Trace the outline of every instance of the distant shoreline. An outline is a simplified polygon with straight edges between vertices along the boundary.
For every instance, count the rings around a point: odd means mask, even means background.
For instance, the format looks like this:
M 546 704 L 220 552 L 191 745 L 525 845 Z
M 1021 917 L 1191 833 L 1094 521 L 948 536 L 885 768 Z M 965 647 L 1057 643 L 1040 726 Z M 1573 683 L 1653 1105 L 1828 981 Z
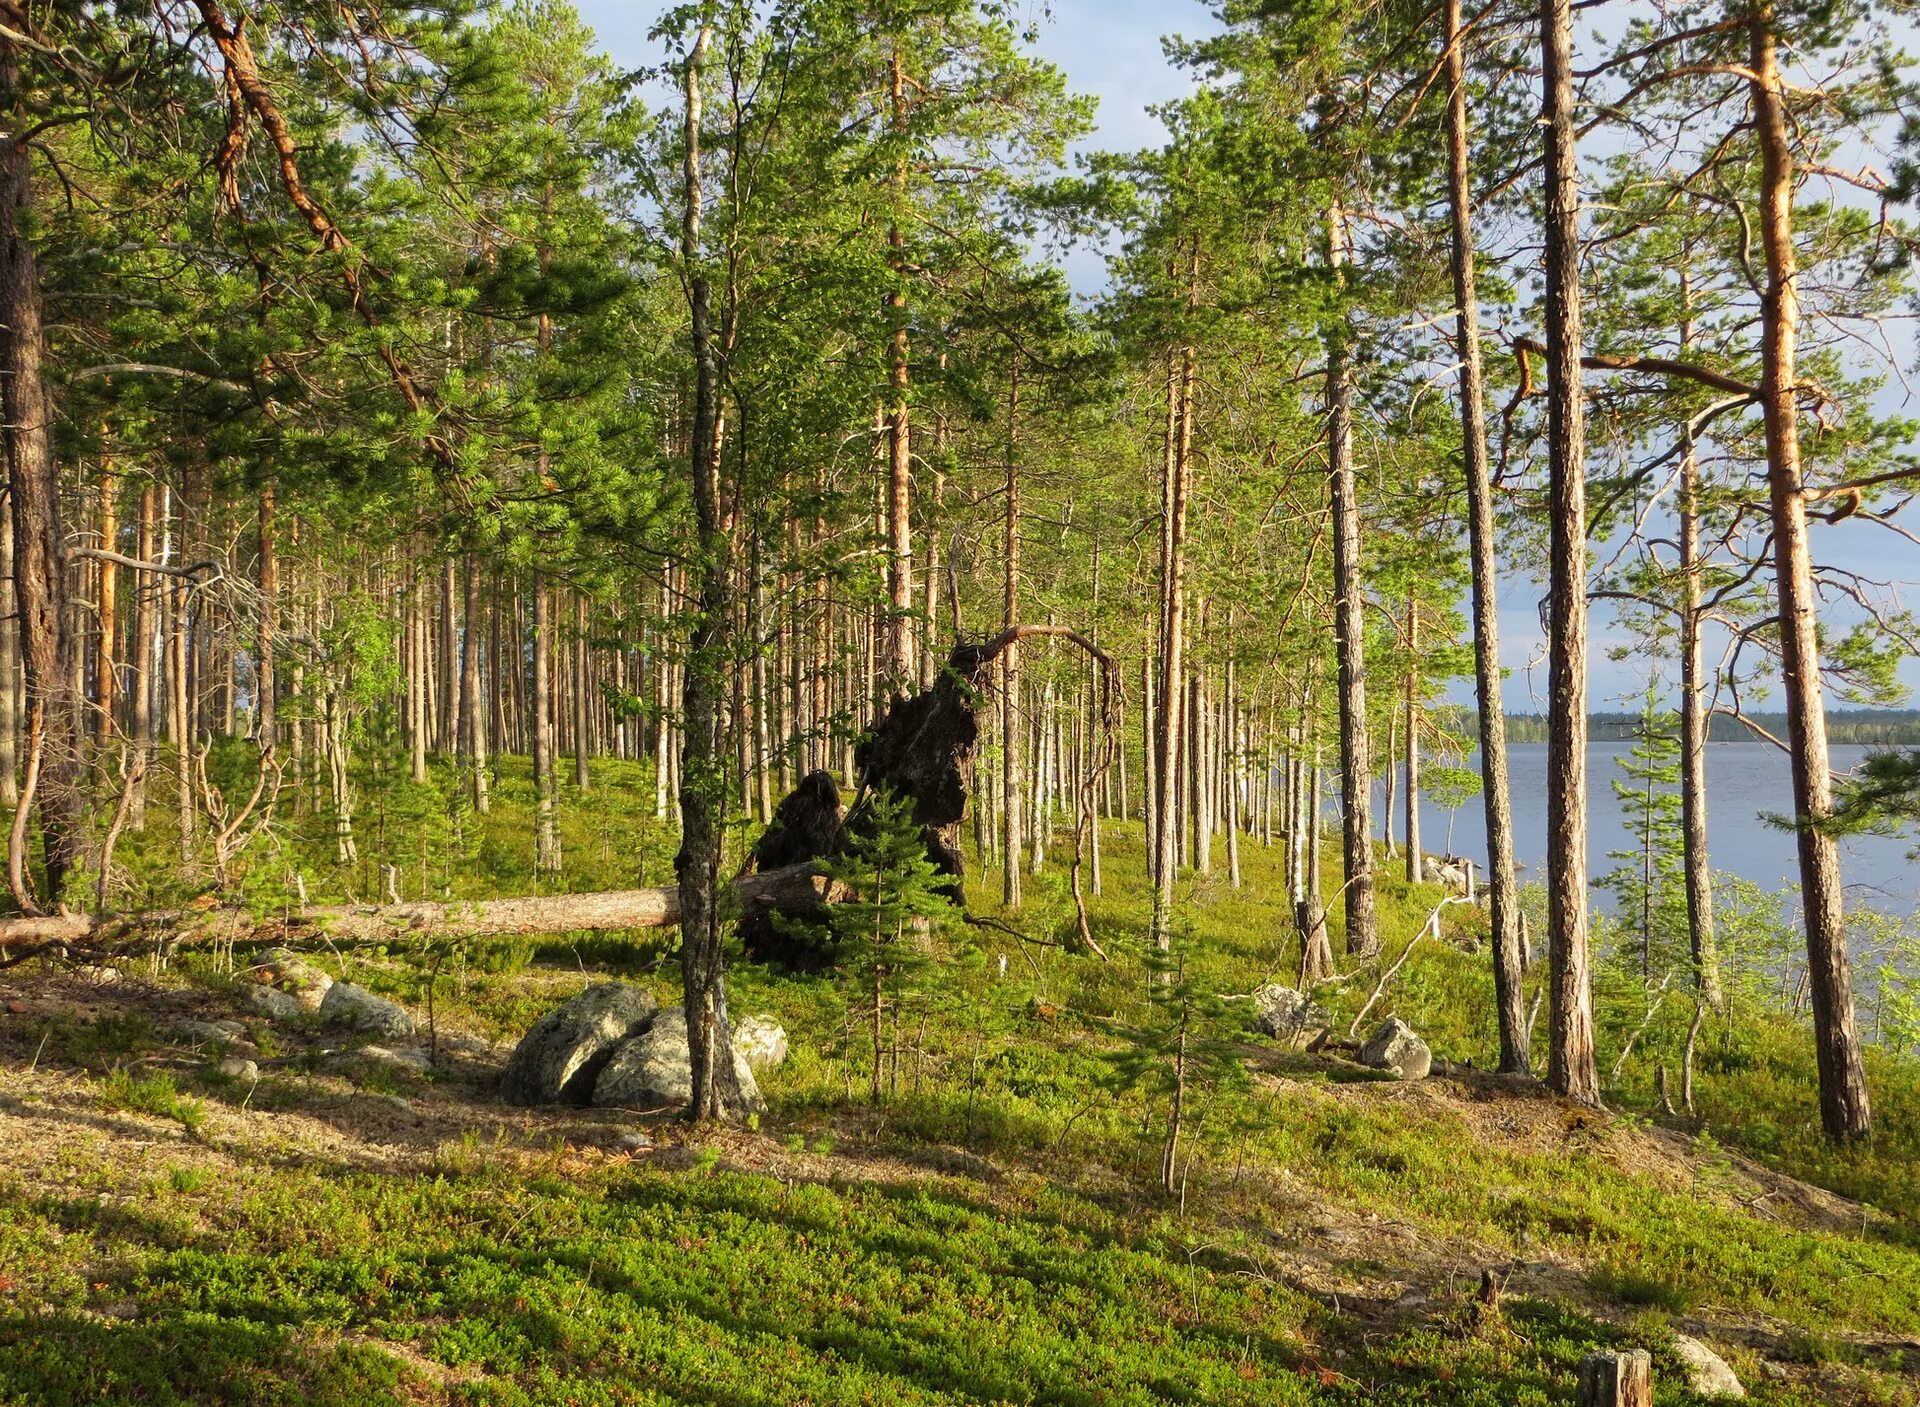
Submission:
M 1836 745 L 1897 746 L 1920 746 L 1920 710 L 1854 710 L 1833 710 L 1827 715 L 1829 743 Z M 1634 712 L 1597 712 L 1588 716 L 1589 741 L 1631 741 L 1636 737 L 1640 719 Z M 1539 743 L 1547 741 L 1547 719 L 1540 714 L 1507 714 L 1506 723 L 1507 739 L 1514 743 Z M 1709 720 L 1708 742 L 1753 742 L 1766 740 L 1735 718 L 1717 715 Z M 1779 713 L 1755 713 L 1748 715 L 1755 724 L 1778 737 L 1786 734 L 1786 719 Z M 1475 735 L 1474 712 L 1462 709 L 1457 716 L 1463 736 L 1470 738 Z

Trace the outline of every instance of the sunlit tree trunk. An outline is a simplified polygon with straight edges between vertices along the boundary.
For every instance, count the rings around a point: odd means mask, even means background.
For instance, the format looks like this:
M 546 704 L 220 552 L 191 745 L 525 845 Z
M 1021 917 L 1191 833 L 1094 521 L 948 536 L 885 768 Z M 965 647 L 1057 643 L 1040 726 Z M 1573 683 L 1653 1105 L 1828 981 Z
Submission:
M 1361 526 L 1353 461 L 1351 387 L 1346 313 L 1342 309 L 1327 326 L 1326 406 L 1328 422 L 1329 488 L 1332 508 L 1334 547 L 1335 630 L 1338 671 L 1346 940 L 1350 955 L 1369 958 L 1378 951 L 1371 830 L 1371 754 L 1366 703 L 1364 601 L 1360 546 Z M 1349 260 L 1349 236 L 1344 212 L 1336 206 L 1329 214 L 1328 258 L 1337 275 Z
M 1871 1112 L 1855 1018 L 1837 841 L 1822 824 L 1832 810 L 1832 784 L 1821 678 L 1817 615 L 1797 428 L 1796 346 L 1799 314 L 1793 228 L 1794 173 L 1784 86 L 1779 70 L 1774 7 L 1762 0 L 1750 19 L 1750 96 L 1762 159 L 1759 232 L 1768 270 L 1762 313 L 1762 389 L 1782 668 L 1823 1127 L 1832 1141 L 1862 1139 L 1871 1129 Z
M 1549 1085 L 1557 1092 L 1587 1104 L 1599 1103 L 1588 951 L 1587 796 L 1587 648 L 1585 458 L 1578 258 L 1579 191 L 1573 115 L 1570 0 L 1543 0 L 1541 12 L 1546 132 L 1546 320 L 1550 497 L 1549 614 L 1550 676 L 1546 871 L 1551 975 Z

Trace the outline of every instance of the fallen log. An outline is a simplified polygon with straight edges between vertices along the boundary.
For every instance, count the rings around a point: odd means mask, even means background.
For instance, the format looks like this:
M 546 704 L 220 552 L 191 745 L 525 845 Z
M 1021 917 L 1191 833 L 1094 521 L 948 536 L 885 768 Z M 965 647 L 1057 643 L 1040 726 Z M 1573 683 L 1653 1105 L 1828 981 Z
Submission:
M 9 966 L 46 952 L 86 945 L 185 943 L 204 941 L 285 941 L 308 937 L 363 943 L 418 937 L 476 937 L 671 927 L 679 923 L 678 887 L 662 887 L 470 901 L 304 906 L 263 914 L 235 908 L 186 909 L 130 914 L 63 914 L 0 920 L 0 966 Z M 828 881 L 809 864 L 797 864 L 739 878 L 730 893 L 744 915 L 769 908 L 793 913 L 828 901 Z M 6 951 L 19 943 L 32 945 L 20 953 Z

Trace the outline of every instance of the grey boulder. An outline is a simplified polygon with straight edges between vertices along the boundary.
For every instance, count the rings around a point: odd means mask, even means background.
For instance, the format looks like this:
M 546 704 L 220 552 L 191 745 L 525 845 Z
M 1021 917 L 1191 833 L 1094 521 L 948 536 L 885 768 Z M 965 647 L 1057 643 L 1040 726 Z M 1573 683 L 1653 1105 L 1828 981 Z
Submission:
M 245 1003 L 260 1015 L 273 1020 L 286 1020 L 299 1017 L 306 1011 L 298 997 L 270 986 L 248 983 L 242 987 L 242 997 Z
M 560 1103 L 587 1104 L 592 1098 L 596 1080 L 617 1046 L 643 1030 L 654 1017 L 656 1003 L 648 992 L 625 983 L 611 982 L 594 985 L 543 1016 L 519 1042 L 509 1059 L 500 1084 L 503 1098 L 519 1106 Z
M 691 1063 L 684 1010 L 677 1007 L 661 1011 L 644 1032 L 620 1045 L 599 1075 L 593 1090 L 592 1103 L 601 1107 L 649 1108 L 685 1105 L 692 1097 Z M 753 1111 L 765 1107 L 750 1067 L 737 1047 L 731 1053 L 746 1108 Z
M 756 1072 L 776 1067 L 786 1060 L 788 1052 L 788 1039 L 783 1027 L 769 1015 L 758 1014 L 745 1017 L 732 1025 L 731 1035 L 735 1052 Z
M 223 1019 L 211 1021 L 185 1020 L 174 1023 L 168 1032 L 174 1039 L 193 1045 L 225 1045 L 244 1040 L 247 1034 L 245 1025 L 237 1020 Z
M 224 1077 L 249 1084 L 257 1084 L 260 1074 L 258 1066 L 254 1060 L 238 1057 L 230 1057 L 220 1061 L 216 1067 L 217 1072 Z
M 1432 1052 L 1411 1026 L 1396 1017 L 1383 1021 L 1360 1051 L 1360 1063 L 1378 1069 L 1391 1070 L 1402 1080 L 1417 1080 L 1426 1078 L 1432 1066 Z
M 1277 983 L 1270 983 L 1257 988 L 1252 994 L 1254 1023 L 1259 1030 L 1287 1045 L 1303 1049 L 1328 1028 L 1328 1017 L 1305 992 Z
M 1699 1397 L 1727 1399 L 1747 1397 L 1746 1391 L 1737 1376 L 1720 1356 L 1700 1341 L 1684 1335 L 1676 1335 L 1673 1342 L 1673 1351 L 1684 1367 L 1690 1389 Z
M 404 1038 L 414 1035 L 414 1021 L 403 1007 L 350 982 L 335 982 L 328 987 L 319 1007 L 319 1016 L 326 1023 L 391 1038 Z
M 255 982 L 293 996 L 304 1010 L 312 1011 L 320 1009 L 334 981 L 329 975 L 284 947 L 275 947 L 260 953 L 249 969 L 249 975 Z

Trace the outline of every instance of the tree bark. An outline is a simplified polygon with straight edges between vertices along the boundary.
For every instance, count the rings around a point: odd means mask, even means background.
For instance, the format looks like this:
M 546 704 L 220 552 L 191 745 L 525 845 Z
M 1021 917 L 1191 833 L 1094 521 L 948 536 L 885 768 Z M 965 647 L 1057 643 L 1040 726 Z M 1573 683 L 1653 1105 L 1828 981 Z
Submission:
M 13 585 L 28 717 L 37 721 L 42 757 L 36 801 L 43 844 L 47 902 L 58 905 L 84 839 L 83 799 L 79 789 L 78 718 L 73 686 L 75 656 L 69 592 L 68 555 L 52 441 L 53 409 L 42 378 L 43 335 L 42 296 L 37 259 L 25 232 L 32 202 L 29 147 L 10 134 L 0 138 L 0 388 L 14 540 Z M 0 48 L 0 91 L 18 91 L 17 50 Z M 17 111 L 9 116 L 15 132 L 28 125 Z
M 683 742 L 680 788 L 681 844 L 675 858 L 682 929 L 681 964 L 692 1090 L 687 1116 L 697 1121 L 736 1117 L 747 1112 L 732 1060 L 718 1054 L 730 1050 L 719 900 L 727 789 L 725 774 L 726 750 L 719 717 L 730 624 L 731 547 L 721 516 L 718 476 L 718 370 L 710 320 L 711 290 L 701 261 L 700 74 L 711 32 L 702 26 L 688 56 L 685 77 L 685 209 L 680 253 L 687 280 L 695 380 L 689 463 L 698 551 L 698 582 L 682 690 Z
M 894 283 L 887 296 L 887 315 L 892 325 L 889 344 L 889 403 L 886 424 L 887 455 L 886 504 L 888 614 L 881 672 L 884 691 L 890 697 L 903 693 L 918 677 L 913 620 L 913 556 L 911 530 L 911 465 L 909 331 L 907 326 L 906 259 L 904 231 L 907 167 L 904 155 L 896 163 L 893 176 L 894 218 L 888 229 L 888 257 Z M 896 140 L 901 140 L 906 117 L 906 81 L 897 37 L 889 57 L 890 119 Z
M 1760 233 L 1768 272 L 1762 311 L 1762 398 L 1777 590 L 1781 656 L 1823 1127 L 1831 1141 L 1864 1139 L 1872 1123 L 1851 986 L 1837 841 L 1824 825 L 1833 803 L 1807 515 L 1802 478 L 1795 397 L 1798 299 L 1793 230 L 1794 177 L 1784 86 L 1779 72 L 1774 7 L 1762 0 L 1750 19 L 1750 94 L 1762 159 Z
M 1550 501 L 1549 586 L 1550 669 L 1547 862 L 1551 999 L 1548 1083 L 1556 1092 L 1584 1103 L 1599 1104 L 1589 967 L 1586 802 L 1587 683 L 1585 446 L 1578 260 L 1579 187 L 1573 118 L 1570 0 L 1541 0 L 1546 140 L 1546 308 Z
M 575 600 L 574 680 L 573 703 L 573 746 L 576 789 L 583 795 L 591 791 L 590 767 L 591 731 L 592 667 L 589 634 L 589 603 L 584 593 L 578 593 Z
M 475 937 L 672 927 L 682 922 L 681 894 L 678 885 L 640 889 L 517 897 L 469 902 L 298 906 L 266 915 L 242 907 L 113 914 L 72 913 L 0 920 L 0 947 L 106 942 L 164 934 L 169 940 L 267 940 L 308 936 L 336 941 L 377 942 L 406 937 L 460 936 Z M 735 879 L 730 890 L 744 911 L 798 912 L 833 900 L 834 889 L 812 864 L 797 864 Z M 25 955 L 0 953 L 0 963 Z
M 549 586 L 544 574 L 535 570 L 531 582 L 533 620 L 531 705 L 532 715 L 532 767 L 536 820 L 536 870 L 549 874 L 558 873 L 563 866 L 557 824 L 553 679 L 552 663 L 553 647 Z
M 1678 532 L 1682 594 L 1679 623 L 1682 814 L 1686 902 L 1696 987 L 1702 1001 L 1717 1011 L 1724 1007 L 1715 939 L 1709 851 L 1706 752 L 1708 720 L 1708 674 L 1704 656 L 1699 468 L 1691 434 L 1683 430 Z M 1680 281 L 1684 309 L 1679 342 L 1684 358 L 1692 342 L 1691 273 L 1683 264 Z
M 1326 386 L 1330 494 L 1334 537 L 1335 620 L 1343 814 L 1344 895 L 1347 952 L 1356 957 L 1372 957 L 1379 950 L 1370 828 L 1372 768 L 1365 688 L 1364 601 L 1360 545 L 1361 526 L 1352 453 L 1351 398 L 1347 319 L 1343 308 L 1328 324 Z M 1336 205 L 1329 215 L 1328 259 L 1338 278 L 1349 257 L 1345 213 Z
M 1016 911 L 1022 904 L 1021 873 L 1024 859 L 1022 737 L 1019 703 L 1019 648 L 1016 642 L 1003 659 L 1000 698 L 1000 718 L 1002 779 L 1003 905 Z M 1019 371 L 1017 361 L 1010 365 L 1008 400 L 1008 432 L 1004 489 L 1004 627 L 1010 629 L 1017 623 L 1020 564 L 1020 481 L 1018 466 Z
M 115 562 L 99 561 L 99 585 L 97 601 L 98 634 L 94 663 L 94 743 L 103 757 L 112 746 L 116 730 L 118 686 L 115 646 L 118 620 L 119 568 Z M 119 477 L 104 466 L 100 480 L 100 545 L 105 551 L 118 552 L 119 530 L 118 501 Z

